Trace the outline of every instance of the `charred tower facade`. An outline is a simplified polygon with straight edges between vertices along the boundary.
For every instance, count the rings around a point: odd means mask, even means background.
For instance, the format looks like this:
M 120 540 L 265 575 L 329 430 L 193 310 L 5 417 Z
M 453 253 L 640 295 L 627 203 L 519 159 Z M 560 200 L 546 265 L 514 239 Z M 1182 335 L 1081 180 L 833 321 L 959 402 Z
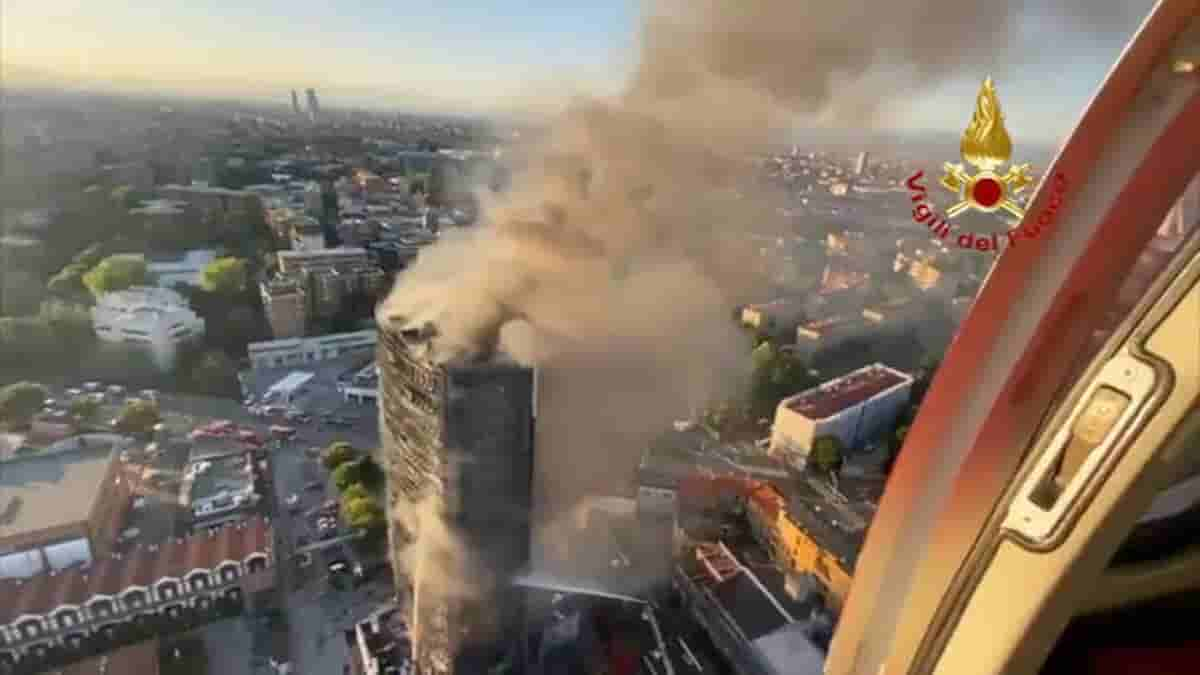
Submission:
M 535 372 L 493 351 L 448 359 L 434 358 L 435 329 L 405 330 L 396 322 L 381 322 L 378 359 L 381 370 L 381 433 L 392 513 L 388 533 L 398 589 L 409 588 L 418 675 L 487 672 L 523 621 L 522 595 L 508 582 L 527 567 L 530 557 L 535 405 Z M 453 551 L 438 547 L 447 532 L 454 539 Z M 420 518 L 402 517 L 406 510 L 425 514 Z M 461 555 L 469 561 L 468 571 L 455 559 Z

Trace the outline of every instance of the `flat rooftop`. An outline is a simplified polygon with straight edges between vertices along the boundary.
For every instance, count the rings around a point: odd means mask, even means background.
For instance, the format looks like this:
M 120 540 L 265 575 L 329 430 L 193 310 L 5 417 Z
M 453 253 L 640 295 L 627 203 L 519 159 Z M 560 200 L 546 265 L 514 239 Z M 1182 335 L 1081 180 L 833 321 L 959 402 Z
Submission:
M 868 526 L 873 518 L 886 483 L 886 476 L 841 477 L 835 489 L 825 479 L 814 476 L 806 476 L 798 480 L 775 483 L 774 487 L 785 498 L 788 517 L 823 548 L 833 554 L 848 572 L 853 570 L 862 547 Z
M 783 477 L 787 475 L 786 468 L 752 443 L 723 442 L 713 437 L 701 427 L 695 426 L 673 429 L 656 437 L 643 454 L 638 470 L 639 484 L 663 487 L 674 487 L 685 478 L 698 475 L 751 475 L 761 478 Z
M 833 329 L 851 327 L 855 325 L 861 325 L 865 323 L 863 317 L 859 315 L 835 315 L 806 323 L 801 325 L 800 329 L 803 333 L 818 337 L 822 336 L 825 332 Z
M 202 463 L 208 465 L 208 469 L 196 473 L 190 482 L 185 479 L 184 484 L 185 488 L 181 491 L 181 500 L 186 506 L 197 507 L 204 502 L 212 502 L 215 510 L 231 509 L 235 506 L 234 498 L 239 496 L 248 497 L 254 486 L 254 476 L 245 470 L 251 453 L 238 449 L 223 455 L 210 455 L 201 459 L 196 459 L 197 453 L 193 452 L 193 459 L 188 462 L 187 469 Z M 251 502 L 245 501 L 240 506 L 249 506 Z M 234 446 L 237 442 L 230 440 L 230 447 Z
M 87 519 L 96 497 L 102 489 L 101 483 L 114 452 L 113 446 L 107 445 L 57 452 L 7 461 L 0 464 L 0 538 L 83 521 Z
M 481 334 L 473 351 L 439 341 L 439 332 L 432 323 L 426 323 L 417 328 L 400 315 L 378 315 L 377 320 L 384 345 L 388 352 L 399 350 L 410 355 L 412 359 L 423 362 L 431 366 L 445 369 L 493 370 L 530 369 L 499 347 L 499 335 L 503 324 L 497 325 L 491 334 Z
M 784 403 L 789 409 L 810 419 L 818 420 L 830 417 L 848 408 L 868 400 L 877 395 L 905 382 L 911 381 L 910 377 L 880 364 L 874 364 L 863 368 L 808 390 L 788 399 Z

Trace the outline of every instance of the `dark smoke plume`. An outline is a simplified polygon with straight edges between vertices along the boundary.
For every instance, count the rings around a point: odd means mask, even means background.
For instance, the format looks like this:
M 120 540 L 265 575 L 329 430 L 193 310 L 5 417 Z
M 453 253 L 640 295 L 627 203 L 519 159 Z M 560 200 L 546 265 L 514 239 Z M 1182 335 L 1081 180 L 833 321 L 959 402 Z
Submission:
M 743 340 L 729 320 L 729 309 L 763 288 L 755 256 L 746 246 L 744 233 L 768 231 L 775 225 L 768 198 L 746 184 L 748 155 L 769 145 L 800 116 L 824 117 L 844 124 L 873 123 L 912 92 L 960 75 L 976 81 L 1021 53 L 1013 44 L 1030 16 L 1077 36 L 1128 29 L 1130 11 L 1117 3 L 1070 0 L 1036 12 L 1031 3 L 750 0 L 663 0 L 650 6 L 643 25 L 639 64 L 625 92 L 611 99 L 575 100 L 537 147 L 524 149 L 535 160 L 505 197 L 485 204 L 485 224 L 477 230 L 449 233 L 402 276 L 380 313 L 418 325 L 429 320 L 438 326 L 444 359 L 487 349 L 479 342 L 513 315 L 525 318 L 503 329 L 507 349 L 542 369 L 536 498 L 544 526 L 566 521 L 573 504 L 588 494 L 609 494 L 625 489 L 647 440 L 674 419 L 719 396 L 746 364 Z M 587 556 L 569 536 L 542 532 L 547 565 Z

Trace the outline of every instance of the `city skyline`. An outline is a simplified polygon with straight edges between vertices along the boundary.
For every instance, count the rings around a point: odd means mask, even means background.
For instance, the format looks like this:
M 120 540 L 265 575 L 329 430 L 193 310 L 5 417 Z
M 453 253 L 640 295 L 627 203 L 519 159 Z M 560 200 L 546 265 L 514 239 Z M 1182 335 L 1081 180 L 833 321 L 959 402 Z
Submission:
M 370 1 L 349 14 L 305 0 L 298 3 L 263 0 L 245 6 L 222 0 L 165 7 L 152 17 L 126 1 L 101 7 L 75 0 L 6 0 L 2 36 L 6 46 L 5 77 L 10 84 L 63 84 L 129 92 L 147 92 L 286 103 L 289 89 L 317 88 L 330 106 L 441 112 L 488 113 L 553 109 L 571 93 L 610 94 L 619 90 L 637 64 L 641 11 L 638 0 L 623 0 L 604 6 L 575 1 L 516 7 L 491 0 L 472 0 L 428 6 L 392 6 Z M 1032 142 L 1057 141 L 1067 132 L 1152 3 L 1138 0 L 1137 7 L 1100 20 L 1106 23 L 1102 39 L 1082 30 L 1072 35 L 1062 22 L 1042 22 L 1038 9 L 1023 8 L 1011 50 L 983 68 L 963 68 L 952 80 L 891 98 L 886 130 L 959 130 L 965 125 L 978 82 L 989 74 L 997 79 L 1003 109 L 1015 134 Z M 876 74 L 896 66 L 880 58 Z M 1025 56 L 1012 65 L 1011 55 Z

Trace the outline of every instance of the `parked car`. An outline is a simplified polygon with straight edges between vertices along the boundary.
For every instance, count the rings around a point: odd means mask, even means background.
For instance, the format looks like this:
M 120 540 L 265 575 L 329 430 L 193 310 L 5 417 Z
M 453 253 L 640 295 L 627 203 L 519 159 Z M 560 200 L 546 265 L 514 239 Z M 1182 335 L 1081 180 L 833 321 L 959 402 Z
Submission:
M 306 483 L 304 487 L 307 490 L 322 490 L 324 486 L 321 481 L 311 481 Z

